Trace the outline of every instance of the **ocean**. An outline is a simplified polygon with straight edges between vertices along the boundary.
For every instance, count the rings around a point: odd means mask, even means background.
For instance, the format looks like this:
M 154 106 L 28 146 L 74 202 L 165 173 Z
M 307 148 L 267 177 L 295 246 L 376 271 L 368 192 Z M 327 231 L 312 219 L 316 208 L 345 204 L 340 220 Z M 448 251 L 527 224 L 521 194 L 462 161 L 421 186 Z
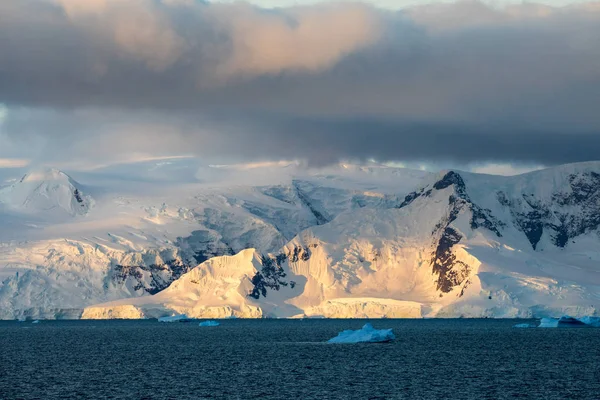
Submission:
M 600 329 L 589 328 L 519 329 L 512 325 L 529 321 L 484 319 L 370 320 L 375 328 L 393 328 L 397 340 L 390 343 L 370 344 L 330 344 L 324 343 L 344 329 L 359 329 L 367 320 L 224 320 L 219 327 L 199 327 L 198 322 L 182 323 L 160 323 L 155 320 L 123 321 L 80 321 L 0 322 L 0 399 L 368 399 L 600 399 Z

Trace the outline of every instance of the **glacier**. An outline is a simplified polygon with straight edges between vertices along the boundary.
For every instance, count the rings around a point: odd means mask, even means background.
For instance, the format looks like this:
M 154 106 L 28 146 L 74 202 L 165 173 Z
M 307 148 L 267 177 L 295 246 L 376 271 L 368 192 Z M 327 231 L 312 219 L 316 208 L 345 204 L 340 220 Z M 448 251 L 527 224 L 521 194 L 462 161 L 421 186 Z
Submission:
M 175 159 L 161 162 L 144 162 L 70 174 L 54 169 L 26 171 L 0 185 L 0 303 L 0 319 L 133 319 L 185 314 L 191 318 L 426 318 L 434 317 L 557 318 L 565 316 L 598 318 L 600 310 L 600 162 L 565 165 L 510 177 L 451 171 L 435 173 L 383 166 L 343 164 L 308 170 L 296 164 L 273 166 L 207 166 L 195 159 Z
M 341 332 L 335 337 L 327 341 L 327 343 L 339 344 L 358 343 L 379 343 L 388 342 L 394 340 L 395 336 L 391 329 L 384 329 L 378 330 L 373 327 L 370 323 L 366 323 L 360 330 L 346 330 Z

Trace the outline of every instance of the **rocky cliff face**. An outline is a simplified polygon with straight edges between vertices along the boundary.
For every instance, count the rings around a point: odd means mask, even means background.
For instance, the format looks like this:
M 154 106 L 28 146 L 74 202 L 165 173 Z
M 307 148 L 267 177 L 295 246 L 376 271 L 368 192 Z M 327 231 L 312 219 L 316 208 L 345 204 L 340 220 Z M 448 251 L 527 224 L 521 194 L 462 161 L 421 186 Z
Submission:
M 600 225 L 600 173 L 593 171 L 583 171 L 567 175 L 565 186 L 557 188 L 550 193 L 548 197 L 541 199 L 530 193 L 520 193 L 520 196 L 511 196 L 503 191 L 497 191 L 498 202 L 509 209 L 515 223 L 525 234 L 535 250 L 544 232 L 548 234 L 555 246 L 563 248 L 567 246 L 570 240 L 590 232 L 597 232 Z

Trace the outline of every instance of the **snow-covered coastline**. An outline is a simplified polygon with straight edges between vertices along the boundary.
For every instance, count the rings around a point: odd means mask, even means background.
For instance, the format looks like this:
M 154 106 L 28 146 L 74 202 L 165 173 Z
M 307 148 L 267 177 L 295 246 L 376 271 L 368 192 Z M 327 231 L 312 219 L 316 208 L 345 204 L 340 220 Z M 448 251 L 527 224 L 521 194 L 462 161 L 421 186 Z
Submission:
M 231 185 L 202 182 L 203 169 L 187 160 L 173 160 L 183 169 L 195 169 L 198 181 L 168 183 L 169 169 L 158 180 L 129 178 L 127 184 L 100 174 L 82 174 L 83 183 L 58 170 L 25 174 L 23 187 L 17 181 L 0 189 L 0 218 L 17 229 L 0 232 L 0 319 L 71 319 L 156 318 L 183 313 L 192 318 L 428 318 L 435 317 L 492 318 L 595 317 L 600 311 L 600 219 L 600 163 L 573 164 L 511 177 L 503 177 L 451 171 L 435 174 L 398 168 L 344 164 L 317 171 L 306 172 L 293 165 L 281 167 L 259 186 L 239 184 L 258 173 L 240 168 L 217 168 L 219 174 L 230 174 Z M 15 199 L 34 199 L 23 209 Z M 42 178 L 38 185 L 29 185 L 34 176 Z M 172 167 L 163 163 L 152 170 Z

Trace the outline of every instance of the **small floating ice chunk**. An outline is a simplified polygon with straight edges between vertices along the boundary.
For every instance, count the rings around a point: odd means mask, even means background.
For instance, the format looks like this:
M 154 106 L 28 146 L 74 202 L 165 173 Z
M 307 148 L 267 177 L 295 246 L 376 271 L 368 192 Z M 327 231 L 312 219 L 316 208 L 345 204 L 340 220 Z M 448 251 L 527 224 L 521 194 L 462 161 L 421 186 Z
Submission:
M 535 324 L 525 323 L 520 323 L 522 324 L 517 324 L 512 327 L 516 328 L 535 328 L 536 326 Z
M 215 327 L 220 325 L 220 323 L 216 321 L 204 321 L 199 323 L 199 326 L 204 327 Z
M 394 340 L 395 336 L 392 331 L 392 329 L 384 329 L 378 330 L 373 328 L 372 324 L 367 323 L 359 330 L 346 330 L 341 332 L 335 337 L 329 340 L 327 343 L 367 343 L 388 342 Z
M 186 314 L 180 314 L 178 315 L 158 318 L 159 323 L 160 322 L 189 322 L 190 319 L 188 318 Z
M 32 321 L 32 324 L 37 324 L 41 321 L 37 320 Z

